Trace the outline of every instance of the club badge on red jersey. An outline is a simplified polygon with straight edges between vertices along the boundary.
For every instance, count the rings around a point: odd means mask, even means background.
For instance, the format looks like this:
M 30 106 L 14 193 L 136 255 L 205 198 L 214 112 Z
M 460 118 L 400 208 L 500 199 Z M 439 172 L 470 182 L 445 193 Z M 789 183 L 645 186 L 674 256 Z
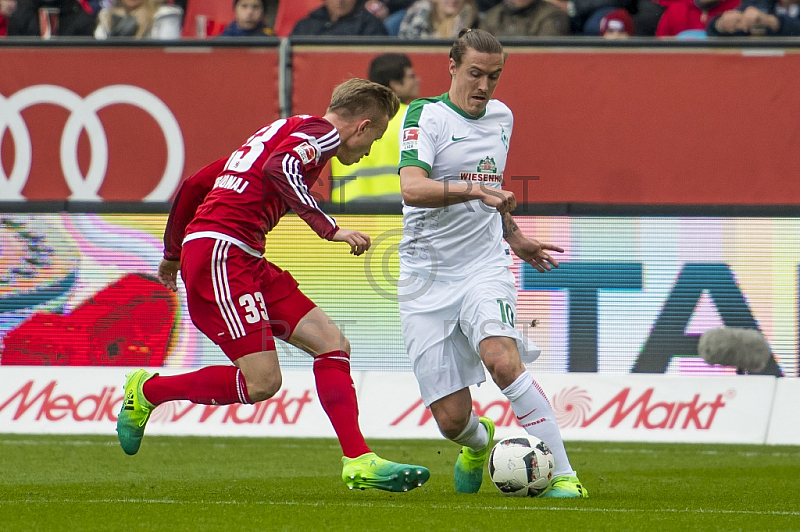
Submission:
M 308 164 L 312 162 L 318 162 L 320 157 L 320 152 L 319 148 L 315 146 L 308 142 L 303 142 L 295 147 L 294 150 L 300 158 L 303 164 Z

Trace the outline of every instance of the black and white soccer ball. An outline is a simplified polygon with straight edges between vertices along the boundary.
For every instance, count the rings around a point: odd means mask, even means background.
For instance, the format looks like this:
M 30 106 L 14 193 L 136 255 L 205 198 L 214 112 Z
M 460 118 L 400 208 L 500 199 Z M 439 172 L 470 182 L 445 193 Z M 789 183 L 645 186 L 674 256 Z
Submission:
M 537 497 L 547 489 L 553 476 L 554 468 L 554 458 L 552 453 L 545 443 L 537 438 L 529 435 L 522 435 L 503 439 L 494 446 L 489 457 L 489 472 L 493 483 L 503 495 L 520 497 L 524 496 Z

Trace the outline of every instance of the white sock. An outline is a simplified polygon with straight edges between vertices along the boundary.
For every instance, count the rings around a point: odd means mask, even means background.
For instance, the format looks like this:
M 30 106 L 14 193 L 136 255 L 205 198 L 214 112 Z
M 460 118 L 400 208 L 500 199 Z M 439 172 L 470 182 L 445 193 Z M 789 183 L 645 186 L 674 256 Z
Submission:
M 489 443 L 488 438 L 488 432 L 485 426 L 479 422 L 479 417 L 472 413 L 467 425 L 461 433 L 455 438 L 452 441 L 460 445 L 468 447 L 476 451 L 483 449 Z
M 553 454 L 555 462 L 554 476 L 569 475 L 576 475 L 570 464 L 564 447 L 563 440 L 552 409 L 544 393 L 528 372 L 524 372 L 510 385 L 501 391 L 511 402 L 512 409 L 520 423 L 527 433 L 540 439 L 548 446 Z

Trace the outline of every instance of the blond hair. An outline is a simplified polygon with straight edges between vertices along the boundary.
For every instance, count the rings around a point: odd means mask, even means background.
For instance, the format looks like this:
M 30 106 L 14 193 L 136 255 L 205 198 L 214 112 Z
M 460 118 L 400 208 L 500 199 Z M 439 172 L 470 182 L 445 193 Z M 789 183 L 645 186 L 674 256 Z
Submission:
M 337 86 L 333 91 L 328 111 L 336 113 L 344 118 L 355 118 L 363 116 L 374 118 L 380 115 L 387 115 L 390 120 L 399 111 L 400 101 L 393 91 L 387 87 L 361 78 L 352 78 Z

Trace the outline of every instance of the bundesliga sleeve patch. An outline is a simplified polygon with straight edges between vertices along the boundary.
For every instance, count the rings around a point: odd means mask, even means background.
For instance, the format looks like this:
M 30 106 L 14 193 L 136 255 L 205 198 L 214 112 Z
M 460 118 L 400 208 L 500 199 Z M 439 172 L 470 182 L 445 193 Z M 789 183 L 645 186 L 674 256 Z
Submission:
M 418 143 L 419 131 L 419 127 L 414 127 L 410 128 L 405 128 L 403 131 L 403 135 L 401 147 L 401 151 L 409 150 L 413 150 L 417 149 Z
M 307 164 L 318 161 L 320 156 L 318 148 L 317 148 L 308 142 L 303 142 L 294 148 L 294 150 L 300 158 L 303 164 Z

